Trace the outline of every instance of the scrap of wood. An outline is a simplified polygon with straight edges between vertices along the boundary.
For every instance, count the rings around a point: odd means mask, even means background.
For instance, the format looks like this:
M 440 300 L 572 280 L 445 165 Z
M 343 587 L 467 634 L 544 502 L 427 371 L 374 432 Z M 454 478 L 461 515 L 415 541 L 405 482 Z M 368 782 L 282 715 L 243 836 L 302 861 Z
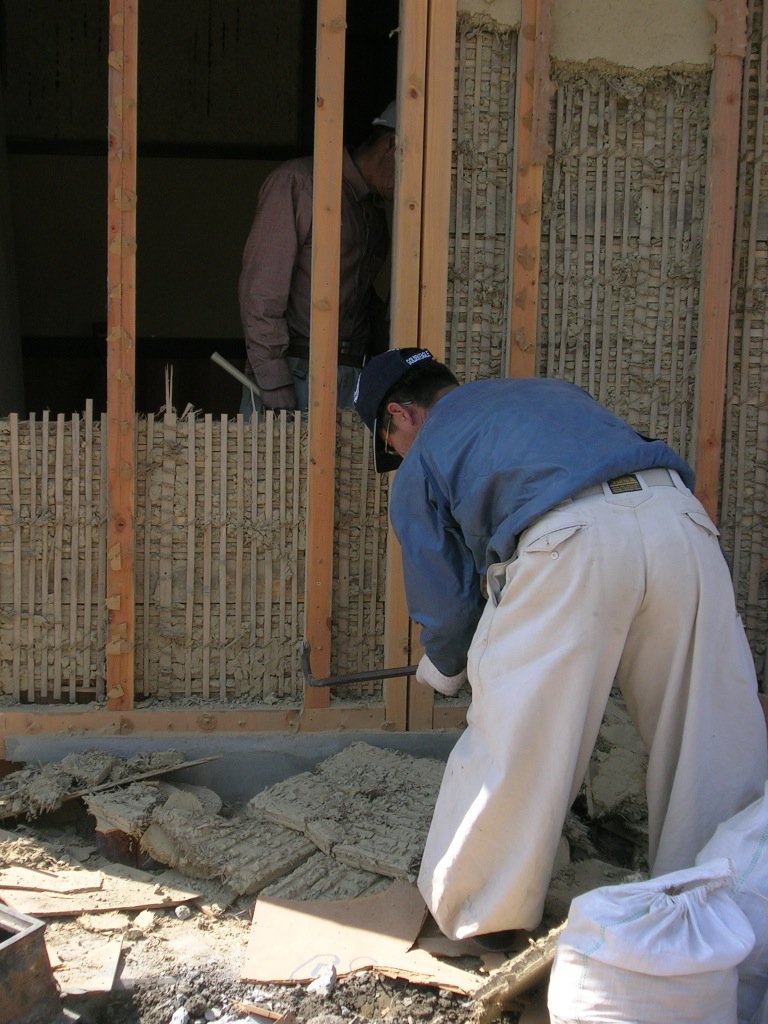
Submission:
M 155 777 L 182 769 L 195 766 L 215 760 L 221 759 L 223 755 L 216 754 L 168 766 L 163 766 L 144 772 L 105 782 L 99 785 L 83 788 L 79 790 L 69 792 L 64 799 L 65 802 L 75 798 L 109 789 L 127 785 L 133 782 Z
M 247 1002 L 234 1001 L 233 1006 L 238 1010 L 245 1013 L 255 1014 L 268 1020 L 273 1021 L 277 1024 L 296 1024 L 296 1018 L 293 1012 L 289 1010 L 284 1012 L 279 1011 L 275 1011 L 263 1006 Z
M 475 992 L 472 1024 L 489 1024 L 498 1019 L 502 1012 L 516 1002 L 521 994 L 539 984 L 547 977 L 553 962 L 558 939 L 565 927 L 565 921 L 534 942 L 521 953 L 507 962 L 492 975 L 484 985 Z

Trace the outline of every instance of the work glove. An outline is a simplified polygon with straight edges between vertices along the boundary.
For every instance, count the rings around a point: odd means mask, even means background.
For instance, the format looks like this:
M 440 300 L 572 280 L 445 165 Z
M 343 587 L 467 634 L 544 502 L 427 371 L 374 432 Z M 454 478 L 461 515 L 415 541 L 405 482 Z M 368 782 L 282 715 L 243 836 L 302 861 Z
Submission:
M 455 675 L 447 676 L 439 671 L 425 653 L 419 662 L 416 673 L 416 680 L 447 696 L 455 696 L 467 680 L 467 674 L 465 668 Z
M 271 410 L 276 412 L 283 409 L 290 410 L 294 410 L 297 404 L 294 386 L 291 384 L 289 385 L 268 390 L 266 389 L 261 389 L 261 398 L 265 409 Z

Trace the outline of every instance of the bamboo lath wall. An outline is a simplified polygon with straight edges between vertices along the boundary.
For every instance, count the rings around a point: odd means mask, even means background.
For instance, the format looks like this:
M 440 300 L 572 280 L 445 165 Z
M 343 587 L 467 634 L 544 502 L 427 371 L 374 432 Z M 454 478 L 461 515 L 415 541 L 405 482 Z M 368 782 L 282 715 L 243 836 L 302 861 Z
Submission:
M 708 74 L 641 76 L 631 74 L 609 76 L 554 66 L 551 72 L 557 86 L 552 112 L 551 157 L 547 167 L 542 250 L 539 372 L 575 381 L 644 432 L 665 440 L 692 460 L 695 401 L 697 314 L 707 152 Z
M 538 372 L 576 381 L 644 432 L 663 438 L 693 460 L 709 87 L 708 73 L 610 74 L 556 65 L 542 220 Z M 137 699 L 270 703 L 302 699 L 298 652 L 303 627 L 306 542 L 306 427 L 301 418 L 269 417 L 251 426 L 237 420 L 152 418 L 137 422 L 136 687 Z M 106 523 L 104 426 L 90 417 L 44 417 L 0 422 L 0 698 L 22 702 L 94 700 L 104 696 Z M 509 314 L 516 34 L 484 18 L 461 16 L 457 34 L 446 358 L 463 380 L 503 374 Z M 724 437 L 721 522 L 723 547 L 732 564 L 739 605 L 758 664 L 765 658 L 768 611 L 768 412 L 768 178 L 764 159 L 768 57 L 762 0 L 750 0 L 751 45 L 746 77 Z M 334 673 L 383 663 L 387 481 L 371 471 L 370 438 L 349 410 L 337 416 L 332 635 Z M 344 697 L 381 696 L 378 685 L 344 688 Z
M 508 243 L 512 213 L 513 142 L 517 33 L 486 18 L 464 14 L 458 18 L 455 82 L 454 146 L 449 258 L 446 359 L 461 380 L 500 375 L 505 362 L 510 256 Z
M 136 637 L 135 668 L 137 700 L 247 702 L 299 701 L 303 687 L 298 654 L 303 637 L 307 443 L 306 420 L 281 413 L 244 423 L 242 418 L 151 416 L 136 422 Z M 94 422 L 89 411 L 83 416 L 0 422 L 0 695 L 21 702 L 80 702 L 103 699 L 105 672 L 106 460 L 104 421 Z M 351 411 L 340 413 L 333 629 L 339 668 L 368 667 L 380 660 L 384 618 L 382 565 L 386 534 L 386 484 L 372 471 L 369 436 Z M 379 683 L 352 693 L 380 693 Z
M 60 702 L 98 699 L 104 696 L 106 625 L 105 614 L 106 520 L 106 451 L 101 442 L 105 432 L 104 418 L 95 422 L 88 408 L 84 417 L 59 415 L 50 419 L 48 412 L 21 422 L 15 414 L 0 423 L 0 694 L 24 702 Z
M 751 0 L 749 7 L 749 44 L 742 111 L 742 137 L 736 219 L 735 258 L 730 321 L 720 520 L 723 545 L 731 560 L 738 601 L 752 645 L 762 669 L 763 690 L 768 687 L 768 468 L 768 168 L 765 151 L 768 134 L 768 18 L 763 0 Z

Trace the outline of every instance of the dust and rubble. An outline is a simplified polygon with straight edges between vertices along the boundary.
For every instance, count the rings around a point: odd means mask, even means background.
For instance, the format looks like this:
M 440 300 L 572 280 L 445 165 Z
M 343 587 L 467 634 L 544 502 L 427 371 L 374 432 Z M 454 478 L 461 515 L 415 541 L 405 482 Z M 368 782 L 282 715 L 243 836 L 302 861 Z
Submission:
M 338 1011 L 344 1020 L 426 1019 L 450 1022 L 513 1020 L 535 994 L 551 963 L 556 936 L 574 896 L 593 887 L 644 876 L 644 755 L 620 700 L 612 699 L 583 789 L 567 819 L 541 927 L 511 955 L 490 954 L 471 942 L 448 948 L 433 937 L 431 949 L 479 978 L 474 999 L 435 982 L 418 985 L 365 970 L 337 980 L 334 994 L 322 999 L 302 986 L 271 985 L 259 993 L 240 975 L 257 897 L 288 901 L 365 899 L 415 879 L 445 762 L 355 742 L 306 771 L 264 789 L 235 809 L 209 788 L 163 778 L 188 763 L 176 750 L 123 758 L 97 750 L 69 755 L 57 763 L 21 767 L 0 780 L 0 814 L 7 828 L 0 831 L 0 901 L 46 922 L 46 944 L 65 1001 L 86 1021 L 132 1024 L 169 1024 L 181 1007 L 187 1010 L 186 1020 L 277 1020 L 303 1022 Z M 398 993 L 384 1012 L 371 992 Z M 215 996 L 201 981 L 214 978 Z

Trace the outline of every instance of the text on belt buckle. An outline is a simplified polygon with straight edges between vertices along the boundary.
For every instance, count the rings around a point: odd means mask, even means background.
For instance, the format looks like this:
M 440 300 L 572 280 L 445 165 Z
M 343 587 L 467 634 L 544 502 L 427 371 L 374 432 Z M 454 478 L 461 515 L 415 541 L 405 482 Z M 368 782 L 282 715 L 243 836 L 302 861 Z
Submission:
M 624 474 L 607 481 L 607 484 L 612 494 L 620 494 L 642 490 L 642 486 L 635 474 Z

